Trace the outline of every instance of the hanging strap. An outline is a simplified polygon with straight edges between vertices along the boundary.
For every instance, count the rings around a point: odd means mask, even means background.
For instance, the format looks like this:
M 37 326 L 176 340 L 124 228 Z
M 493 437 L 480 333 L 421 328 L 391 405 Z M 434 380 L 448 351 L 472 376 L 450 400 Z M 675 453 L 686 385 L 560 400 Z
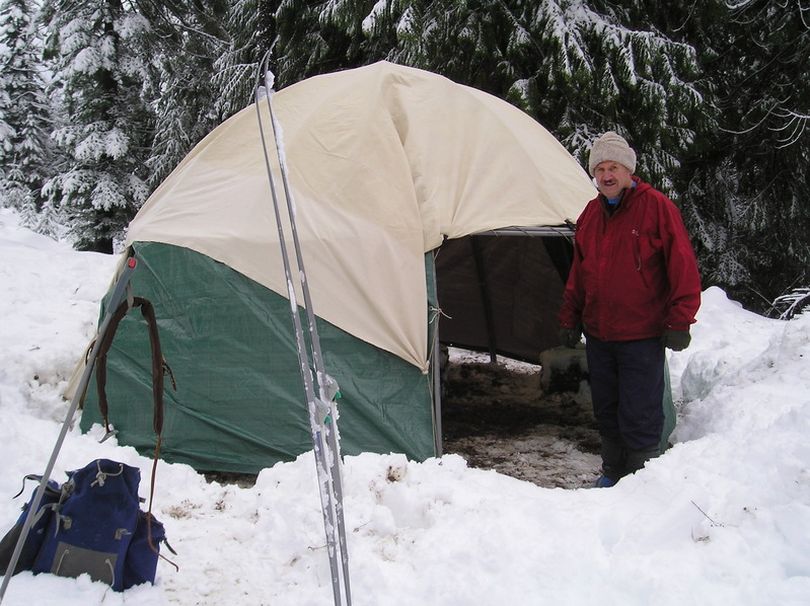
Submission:
M 150 548 L 162 558 L 178 569 L 175 563 L 161 555 L 153 543 L 151 534 L 152 506 L 155 488 L 156 468 L 161 446 L 164 414 L 163 392 L 164 388 L 164 375 L 168 374 L 172 384 L 172 389 L 177 390 L 173 373 L 163 357 L 153 304 L 146 299 L 138 296 L 128 298 L 122 302 L 112 315 L 108 329 L 100 343 L 96 359 L 96 379 L 100 412 L 104 421 L 107 437 L 111 434 L 109 423 L 109 407 L 106 392 L 106 367 L 107 355 L 120 322 L 131 309 L 139 307 L 147 325 L 151 350 L 153 398 L 154 403 L 153 420 L 153 429 L 156 435 L 156 440 L 150 486 L 150 495 L 147 516 L 147 538 Z
M 135 296 L 130 300 L 123 301 L 115 311 L 111 319 L 109 327 L 105 333 L 98 350 L 96 362 L 96 380 L 98 393 L 100 413 L 104 421 L 106 432 L 110 434 L 109 419 L 109 407 L 106 392 L 106 369 L 107 355 L 110 348 L 120 322 L 130 309 L 140 307 L 142 315 L 146 321 L 150 340 L 152 364 L 152 380 L 154 409 L 153 414 L 153 429 L 157 437 L 156 458 L 159 453 L 163 425 L 164 411 L 163 395 L 164 385 L 164 373 L 168 373 L 172 382 L 172 386 L 176 389 L 172 371 L 163 359 L 157 325 L 153 305 L 147 299 Z

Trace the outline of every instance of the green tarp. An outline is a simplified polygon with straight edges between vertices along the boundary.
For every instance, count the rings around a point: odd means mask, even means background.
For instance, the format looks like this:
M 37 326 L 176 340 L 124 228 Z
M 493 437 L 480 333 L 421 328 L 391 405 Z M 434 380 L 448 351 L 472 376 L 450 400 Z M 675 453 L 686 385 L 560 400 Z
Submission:
M 176 379 L 176 392 L 167 376 L 165 395 L 165 416 L 161 457 L 169 461 L 187 463 L 199 470 L 254 473 L 277 462 L 290 460 L 312 448 L 308 418 L 288 300 L 216 261 L 188 249 L 160 243 L 140 242 L 133 244 L 139 264 L 132 280 L 134 294 L 150 300 L 155 307 L 164 357 Z M 339 423 L 342 450 L 344 454 L 401 452 L 418 461 L 436 455 L 432 414 L 432 378 L 412 365 L 319 319 L 318 327 L 326 370 L 340 384 Z M 119 327 L 108 358 L 107 392 L 110 403 L 110 417 L 121 443 L 132 445 L 148 456 L 153 450 L 151 364 L 148 336 L 144 321 L 137 312 L 128 315 Z M 85 432 L 100 419 L 94 378 L 88 390 L 80 425 Z M 432 263 L 427 263 L 428 283 L 433 284 Z

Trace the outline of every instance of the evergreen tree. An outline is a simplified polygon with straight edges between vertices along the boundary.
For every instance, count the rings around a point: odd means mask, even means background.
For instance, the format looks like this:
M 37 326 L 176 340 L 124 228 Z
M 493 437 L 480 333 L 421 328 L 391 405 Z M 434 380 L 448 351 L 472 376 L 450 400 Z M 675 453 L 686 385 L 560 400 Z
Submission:
M 0 165 L 2 169 L 3 183 L 0 189 L 0 204 L 16 208 L 21 211 L 24 221 L 31 226 L 37 223 L 37 215 L 42 209 L 41 189 L 45 180 L 48 161 L 47 132 L 50 127 L 48 105 L 45 93 L 45 85 L 40 74 L 40 44 L 36 37 L 31 15 L 35 12 L 31 0 L 6 0 L 0 4 L 0 46 L 6 49 L 0 60 Z
M 252 102 L 258 64 L 265 51 L 269 50 L 274 34 L 274 25 L 267 3 L 256 0 L 240 0 L 229 5 L 225 24 L 228 34 L 227 49 L 214 60 L 214 85 L 218 95 L 215 105 L 217 114 L 226 119 Z
M 143 54 L 142 39 L 149 30 L 148 21 L 118 0 L 96 0 L 80 3 L 64 0 L 47 0 L 43 5 L 43 17 L 47 27 L 46 51 L 55 68 L 54 86 L 65 108 L 67 122 L 55 130 L 54 139 L 67 152 L 68 162 L 45 186 L 44 192 L 54 207 L 63 207 L 70 217 L 76 248 L 112 252 L 114 239 L 120 236 L 128 222 L 148 195 L 144 162 L 148 155 L 153 119 L 141 96 L 143 84 L 148 78 L 149 64 Z
M 309 3 L 287 0 L 279 7 L 277 49 L 285 82 L 293 82 L 314 73 L 365 64 L 383 58 L 445 75 L 458 82 L 480 88 L 519 105 L 553 132 L 584 165 L 594 137 L 607 129 L 621 131 L 639 150 L 639 173 L 674 195 L 671 179 L 680 157 L 695 139 L 696 132 L 710 125 L 696 81 L 698 64 L 692 45 L 666 36 L 647 20 L 634 17 L 643 13 L 642 2 L 626 2 L 621 11 L 614 3 L 559 0 L 532 3 L 521 0 L 382 0 L 378 2 L 350 0 Z
M 509 12 L 501 3 L 464 0 L 442 0 L 438 2 L 409 2 L 407 7 L 400 6 L 389 14 L 399 39 L 396 50 L 391 56 L 395 61 L 442 74 L 454 80 L 504 97 L 516 79 L 515 65 L 509 42 L 515 24 Z
M 244 80 L 250 69 L 243 66 L 253 32 L 252 13 L 256 8 L 255 0 L 243 0 L 233 4 L 220 0 L 213 0 L 190 3 L 141 1 L 137 3 L 139 10 L 152 26 L 154 35 L 150 37 L 150 52 L 156 69 L 147 92 L 155 112 L 155 126 L 147 165 L 150 169 L 149 184 L 154 188 L 166 177 L 198 141 L 226 118 L 246 104 Z M 228 26 L 237 30 L 233 38 L 229 33 Z
M 368 0 L 322 0 L 317 2 L 301 0 L 280 0 L 275 11 L 275 23 L 276 37 L 273 43 L 273 57 L 276 69 L 278 87 L 282 87 L 312 76 L 342 69 L 361 66 L 377 60 L 366 53 L 363 20 L 369 13 L 375 2 Z
M 213 71 L 213 55 L 210 41 L 204 37 L 191 35 L 187 32 L 178 32 L 177 40 L 163 46 L 156 58 L 158 74 L 154 83 L 156 123 L 151 144 L 151 152 L 147 163 L 150 170 L 149 183 L 154 188 L 168 175 L 197 142 L 201 139 L 221 121 L 214 111 L 215 92 L 210 84 Z
M 810 174 L 810 87 L 805 76 L 810 68 L 810 10 L 800 4 L 769 0 L 737 0 L 733 3 L 720 0 L 702 5 L 698 13 L 713 12 L 689 33 L 701 49 L 701 66 L 717 91 L 718 128 L 696 143 L 685 163 L 678 187 L 692 203 L 686 210 L 687 222 L 696 240 L 704 281 L 708 284 L 716 284 L 754 309 L 764 309 L 780 294 L 810 282 Z

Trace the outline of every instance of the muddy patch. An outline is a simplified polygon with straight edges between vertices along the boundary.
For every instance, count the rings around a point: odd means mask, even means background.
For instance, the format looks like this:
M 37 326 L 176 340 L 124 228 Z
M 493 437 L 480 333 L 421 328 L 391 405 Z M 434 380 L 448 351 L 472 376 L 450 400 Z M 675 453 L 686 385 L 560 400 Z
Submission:
M 442 411 L 443 448 L 445 453 L 455 453 L 465 458 L 470 467 L 489 469 L 546 487 L 578 488 L 592 485 L 599 471 L 599 438 L 588 397 L 581 393 L 544 394 L 540 385 L 540 366 L 500 359 L 492 365 L 485 356 L 451 349 L 443 390 Z

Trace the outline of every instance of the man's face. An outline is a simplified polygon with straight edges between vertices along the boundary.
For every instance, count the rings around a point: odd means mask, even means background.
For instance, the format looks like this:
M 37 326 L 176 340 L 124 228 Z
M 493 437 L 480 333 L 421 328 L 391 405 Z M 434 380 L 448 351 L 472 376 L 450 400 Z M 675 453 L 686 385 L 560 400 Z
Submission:
M 594 177 L 599 191 L 608 198 L 615 198 L 620 196 L 622 190 L 632 186 L 632 179 L 630 170 L 623 165 L 615 161 L 603 161 L 594 168 Z

